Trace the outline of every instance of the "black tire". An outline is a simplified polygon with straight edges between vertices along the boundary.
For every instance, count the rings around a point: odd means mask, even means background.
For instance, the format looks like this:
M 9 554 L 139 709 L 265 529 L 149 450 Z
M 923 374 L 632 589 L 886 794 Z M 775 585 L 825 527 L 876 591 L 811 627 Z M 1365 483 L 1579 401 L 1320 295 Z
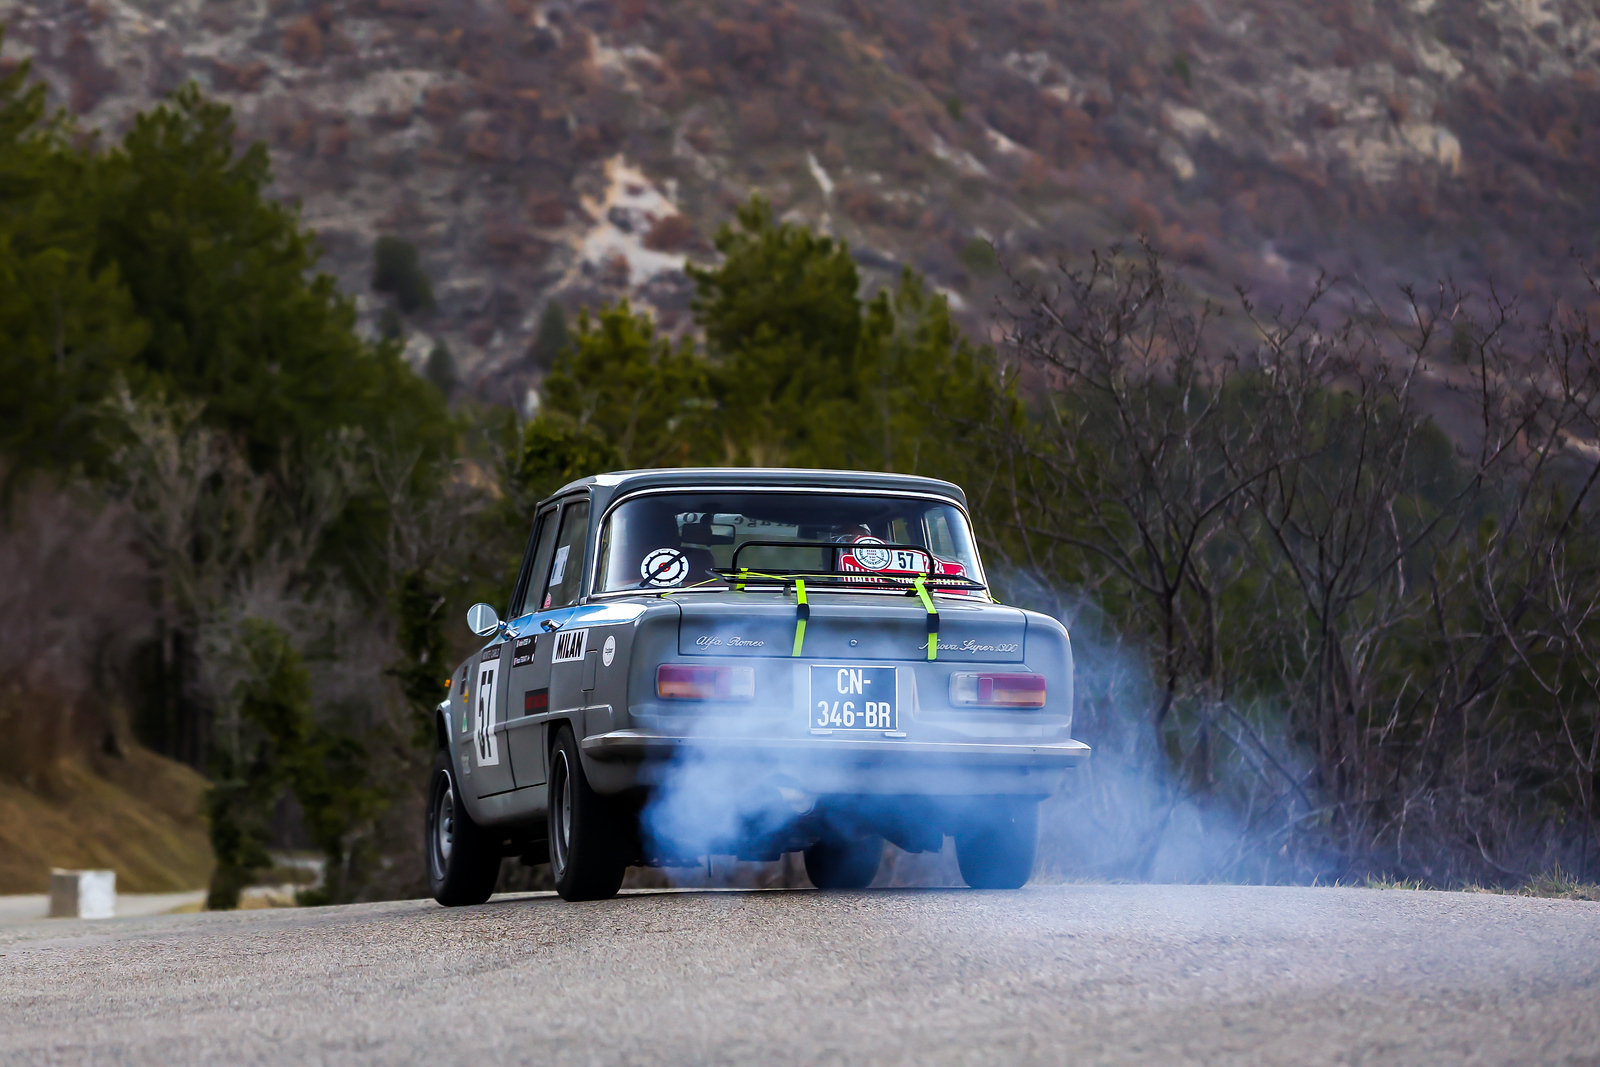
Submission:
M 482 904 L 492 895 L 500 866 L 500 842 L 473 822 L 463 803 L 448 752 L 441 749 L 436 757 L 431 775 L 426 818 L 424 848 L 431 892 L 438 903 L 450 907 Z
M 969 816 L 961 832 L 955 835 L 956 856 L 963 877 L 970 887 L 983 889 L 1019 889 L 1028 881 L 1034 864 L 1038 832 L 1038 801 L 995 798 L 984 809 Z
M 883 839 L 876 834 L 857 838 L 826 838 L 808 847 L 803 854 L 807 876 L 816 888 L 824 890 L 847 890 L 862 889 L 869 885 L 877 874 L 883 850 Z
M 595 792 L 586 780 L 573 731 L 567 726 L 560 727 L 551 754 L 548 803 L 550 863 L 556 890 L 568 902 L 612 898 L 620 888 L 627 866 L 623 848 L 622 813 L 618 803 Z

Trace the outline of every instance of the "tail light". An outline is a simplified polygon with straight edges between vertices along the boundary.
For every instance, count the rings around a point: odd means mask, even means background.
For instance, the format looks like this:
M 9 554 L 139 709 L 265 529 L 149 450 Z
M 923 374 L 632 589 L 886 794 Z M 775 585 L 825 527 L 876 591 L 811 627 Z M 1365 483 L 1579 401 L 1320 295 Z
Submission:
M 713 667 L 672 664 L 662 664 L 657 669 L 657 692 L 662 699 L 739 701 L 752 699 L 754 695 L 754 677 L 753 668 Z
M 950 676 L 950 698 L 953 705 L 964 706 L 1015 708 L 1043 708 L 1046 701 L 1046 681 L 1043 675 L 1022 673 L 987 673 L 957 672 Z

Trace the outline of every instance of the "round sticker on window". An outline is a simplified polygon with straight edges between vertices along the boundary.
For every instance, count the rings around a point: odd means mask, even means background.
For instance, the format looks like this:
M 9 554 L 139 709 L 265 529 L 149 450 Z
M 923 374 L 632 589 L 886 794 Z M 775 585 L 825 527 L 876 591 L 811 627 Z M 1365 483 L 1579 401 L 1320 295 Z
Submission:
M 890 563 L 890 554 L 886 549 L 869 547 L 884 544 L 879 538 L 864 536 L 856 539 L 852 544 L 852 553 L 855 559 L 863 568 L 873 571 L 884 570 Z
M 652 551 L 645 556 L 641 566 L 641 585 L 670 586 L 679 584 L 687 575 L 689 567 L 687 557 L 681 550 L 663 547 Z
M 615 657 L 616 643 L 614 636 L 608 636 L 603 646 L 602 653 L 602 662 L 604 666 L 609 667 L 612 663 Z

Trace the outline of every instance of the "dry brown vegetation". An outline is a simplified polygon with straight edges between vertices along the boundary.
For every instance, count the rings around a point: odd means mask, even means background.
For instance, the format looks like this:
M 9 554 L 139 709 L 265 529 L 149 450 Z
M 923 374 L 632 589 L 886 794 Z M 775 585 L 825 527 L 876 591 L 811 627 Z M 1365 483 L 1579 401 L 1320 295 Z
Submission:
M 1600 82 L 1592 68 L 1593 12 L 1574 5 L 1397 4 L 1061 0 L 842 0 L 806 5 L 774 0 L 461 5 L 427 0 L 290 0 L 260 7 L 218 0 L 196 15 L 174 9 L 158 29 L 134 35 L 63 0 L 0 9 L 13 53 L 32 52 L 59 99 L 113 126 L 189 76 L 238 105 L 245 133 L 273 146 L 281 191 L 304 202 L 346 287 L 363 288 L 373 235 L 393 232 L 417 244 L 443 295 L 437 312 L 411 325 L 449 343 L 483 397 L 521 399 L 538 371 L 524 359 L 537 311 L 554 296 L 573 307 L 623 295 L 681 314 L 691 294 L 681 274 L 641 279 L 584 256 L 584 239 L 607 224 L 600 201 L 609 162 L 623 158 L 672 196 L 695 233 L 710 234 L 730 206 L 759 191 L 784 212 L 827 224 L 888 276 L 909 263 L 963 298 L 966 326 L 982 327 L 995 283 L 964 268 L 959 253 L 976 234 L 997 239 L 1018 264 L 1146 232 L 1216 296 L 1238 281 L 1298 298 L 1323 266 L 1382 284 L 1399 279 L 1497 276 L 1519 291 L 1572 293 L 1561 256 L 1595 232 L 1594 175 L 1600 164 Z M 832 195 L 812 178 L 808 156 L 832 175 Z M 697 250 L 663 231 L 658 248 Z
M 1406 317 L 1391 320 L 1357 290 L 1321 289 L 1303 304 L 1268 313 L 1242 296 L 1236 309 L 1256 343 L 1220 343 L 1212 316 L 1177 288 L 1154 253 L 1110 255 L 1017 289 L 1007 347 L 1031 377 L 1035 418 L 997 426 L 998 474 L 977 493 L 1001 534 L 990 549 L 1015 569 L 1019 593 L 1074 619 L 1081 690 L 1076 732 L 1097 746 L 1077 807 L 1061 810 L 1062 851 L 1082 869 L 1130 877 L 1327 878 L 1368 870 L 1434 884 L 1508 884 L 1557 866 L 1590 878 L 1600 855 L 1600 630 L 1600 547 L 1595 540 L 1600 472 L 1600 341 L 1583 313 L 1531 314 L 1493 294 L 1409 293 Z M 1450 412 L 1455 435 L 1442 433 L 1433 412 Z
M 129 743 L 118 754 L 60 759 L 39 769 L 30 787 L 11 777 L 0 777 L 0 894 L 45 892 L 51 867 L 114 869 L 120 892 L 158 892 L 203 888 L 211 875 L 212 859 L 203 814 L 203 796 L 208 784 L 198 772 Z M 6 716 L 7 726 L 22 716 Z
M 149 752 L 133 739 L 124 697 L 135 644 L 152 633 L 153 572 L 133 548 L 126 512 L 78 491 L 63 489 L 40 480 L 16 491 L 0 539 L 0 653 L 0 737 L 0 893 L 43 892 L 51 866 L 111 868 L 119 874 L 119 889 L 136 892 L 196 888 L 209 878 L 211 857 L 201 806 L 206 780 L 192 769 Z

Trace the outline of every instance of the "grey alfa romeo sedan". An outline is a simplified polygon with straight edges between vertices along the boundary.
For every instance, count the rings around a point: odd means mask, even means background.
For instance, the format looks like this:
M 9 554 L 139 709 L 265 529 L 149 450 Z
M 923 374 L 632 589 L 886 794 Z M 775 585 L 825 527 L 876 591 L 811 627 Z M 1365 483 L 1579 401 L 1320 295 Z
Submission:
M 436 721 L 438 747 L 426 811 L 425 849 L 432 892 L 441 905 L 479 904 L 492 893 L 503 855 L 550 863 L 557 892 L 570 901 L 615 895 L 629 865 L 683 866 L 712 854 L 764 860 L 802 851 L 808 878 L 821 889 L 862 888 L 875 878 L 885 839 L 910 852 L 938 851 L 952 835 L 962 876 L 975 888 L 1016 888 L 1028 881 L 1034 861 L 1039 807 L 1090 749 L 1072 738 L 1073 662 L 1067 630 L 1049 616 L 998 604 L 987 584 L 960 487 L 928 478 L 865 472 L 729 468 L 641 470 L 599 475 L 571 483 L 540 505 L 504 620 L 486 603 L 469 611 L 469 627 L 488 642 L 456 670 Z

